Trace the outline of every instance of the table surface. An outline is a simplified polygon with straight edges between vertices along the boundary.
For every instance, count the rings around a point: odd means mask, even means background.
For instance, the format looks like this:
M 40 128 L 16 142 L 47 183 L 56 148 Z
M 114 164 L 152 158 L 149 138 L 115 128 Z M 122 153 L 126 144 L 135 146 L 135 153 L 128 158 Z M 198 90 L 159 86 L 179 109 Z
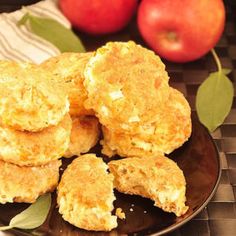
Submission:
M 232 236 L 236 235 L 236 146 L 236 99 L 234 94 L 234 99 L 232 109 L 229 115 L 222 126 L 215 131 L 212 135 L 219 150 L 222 166 L 222 174 L 219 187 L 214 197 L 203 211 L 196 217 L 179 229 L 168 235 L 173 236 Z M 190 104 L 194 112 L 195 110 L 195 97 L 198 86 L 202 83 L 209 73 L 217 69 L 211 54 L 207 54 L 206 56 L 194 62 L 183 64 L 178 64 L 170 63 L 164 60 L 171 79 L 170 84 L 184 93 Z M 236 91 L 236 2 L 232 0 L 225 1 L 227 16 L 227 20 L 224 32 L 219 42 L 215 48 L 218 55 L 224 67 L 232 70 L 229 76 L 234 85 Z M 133 40 L 145 46 L 138 32 L 134 17 L 132 22 L 121 32 L 107 36 L 97 37 L 93 37 L 76 32 L 81 38 L 88 50 L 93 50 L 102 45 L 108 41 L 120 40 L 124 41 Z M 37 0 L 0 0 L 0 12 L 9 12 L 18 9 L 21 5 L 25 5 L 37 2 Z

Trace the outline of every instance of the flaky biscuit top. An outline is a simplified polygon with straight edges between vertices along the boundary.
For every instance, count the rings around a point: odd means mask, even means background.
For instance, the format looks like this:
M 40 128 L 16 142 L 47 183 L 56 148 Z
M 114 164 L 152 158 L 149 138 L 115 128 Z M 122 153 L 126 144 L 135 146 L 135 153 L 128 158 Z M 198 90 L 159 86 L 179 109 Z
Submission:
M 57 82 L 51 73 L 46 71 L 31 63 L 20 63 L 4 61 L 0 61 L 0 116 L 3 123 L 19 130 L 38 131 L 51 125 L 56 125 L 64 116 L 69 109 L 69 103 L 65 89 Z
M 168 98 L 169 88 L 168 82 L 169 78 L 165 69 L 165 65 L 161 62 L 160 58 L 151 51 L 140 46 L 131 41 L 127 43 L 117 42 L 111 42 L 102 47 L 97 50 L 95 55 L 89 61 L 85 69 L 85 79 L 84 84 L 88 94 L 88 98 L 85 104 L 86 107 L 94 110 L 100 121 L 104 125 L 113 129 L 122 130 L 133 133 L 140 124 L 153 121 L 158 113 L 160 108 Z

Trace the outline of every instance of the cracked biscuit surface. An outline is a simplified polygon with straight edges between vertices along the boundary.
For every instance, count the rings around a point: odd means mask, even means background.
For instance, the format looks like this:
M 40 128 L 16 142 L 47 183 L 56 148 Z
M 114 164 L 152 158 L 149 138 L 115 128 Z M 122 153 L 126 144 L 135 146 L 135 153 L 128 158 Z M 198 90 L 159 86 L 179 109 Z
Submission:
M 185 195 L 186 191 L 186 183 L 185 178 L 182 171 L 175 162 L 168 158 L 163 156 L 155 156 L 157 157 L 140 158 L 136 157 L 132 158 L 127 158 L 120 160 L 108 162 L 110 172 L 114 175 L 114 185 L 116 189 L 122 193 L 139 195 L 144 197 L 149 198 L 154 201 L 154 205 L 168 212 L 172 212 L 179 216 L 185 214 L 188 208 L 185 204 L 186 199 Z
M 0 160 L 0 203 L 4 204 L 8 202 L 12 203 L 13 202 L 18 202 L 31 203 L 35 202 L 37 198 L 47 192 L 52 192 L 56 187 L 58 183 L 59 177 L 59 168 L 61 165 L 61 161 L 57 160 L 51 162 L 44 166 L 30 167 L 23 166 L 23 167 L 8 163 Z
M 55 57 L 50 58 L 41 64 L 40 66 L 47 70 L 51 71 L 56 78 L 66 87 L 68 93 L 70 104 L 70 115 L 74 116 L 85 115 L 89 115 L 93 114 L 93 110 L 87 110 L 84 106 L 84 102 L 87 98 L 87 92 L 84 87 L 83 83 L 84 79 L 84 70 L 87 63 L 94 53 L 90 52 L 85 53 L 63 53 Z
M 63 155 L 69 146 L 71 129 L 71 119 L 69 115 L 70 114 L 66 114 L 62 121 L 58 125 L 49 127 L 38 132 L 33 132 L 21 131 L 15 130 L 4 125 L 0 123 L 0 159 L 17 165 L 24 166 L 33 166 L 46 164 L 63 156 Z
M 126 43 L 122 42 L 111 42 L 100 48 L 96 52 L 95 56 L 91 58 L 86 66 L 84 74 L 85 76 L 84 84 L 88 94 L 88 98 L 85 103 L 86 108 L 94 110 L 101 123 L 107 127 L 116 130 L 121 130 L 128 133 L 135 133 L 140 124 L 153 121 L 156 117 L 161 107 L 168 97 L 169 89 L 167 72 L 165 70 L 165 65 L 161 62 L 160 58 L 151 51 L 140 46 L 131 41 Z
M 115 199 L 113 192 L 113 176 L 107 172 L 107 165 L 103 162 L 102 158 L 98 158 L 95 154 L 86 154 L 75 159 L 67 168 L 64 172 L 58 187 L 58 195 L 57 200 L 59 207 L 59 211 L 62 215 L 63 219 L 80 228 L 88 230 L 101 231 L 109 231 L 117 226 L 117 217 L 111 214 L 113 207 L 113 202 Z

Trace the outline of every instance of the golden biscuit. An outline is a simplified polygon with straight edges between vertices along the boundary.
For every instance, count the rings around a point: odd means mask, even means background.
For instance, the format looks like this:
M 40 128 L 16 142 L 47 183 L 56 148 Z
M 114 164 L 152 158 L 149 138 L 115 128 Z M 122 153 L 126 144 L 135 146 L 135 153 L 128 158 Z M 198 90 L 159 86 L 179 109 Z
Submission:
M 147 159 L 139 158 L 127 158 L 120 160 L 108 162 L 109 169 L 114 176 L 114 184 L 116 189 L 121 192 L 128 194 L 134 194 L 149 198 L 154 201 L 154 205 L 161 208 L 165 211 L 174 213 L 178 216 L 185 214 L 188 208 L 185 204 L 186 199 L 185 195 L 186 191 L 186 182 L 183 173 L 176 163 L 166 157 L 162 156 L 158 156 L 154 157 L 151 157 Z
M 85 103 L 86 108 L 94 110 L 101 123 L 107 127 L 116 130 L 123 129 L 123 132 L 132 133 L 136 132 L 136 128 L 141 124 L 148 122 L 154 121 L 158 113 L 164 102 L 168 99 L 169 89 L 167 72 L 165 70 L 165 65 L 161 62 L 160 58 L 151 51 L 140 46 L 131 41 L 127 43 L 117 42 L 111 42 L 102 47 L 97 50 L 95 55 L 89 61 L 85 69 L 85 77 L 84 84 L 88 94 L 88 98 Z
M 191 134 L 191 111 L 189 105 L 187 101 L 184 97 L 181 92 L 170 87 L 170 95 L 165 107 L 162 110 L 161 114 L 157 120 L 151 124 L 141 125 L 138 134 L 131 135 L 120 132 L 115 132 L 104 127 L 103 128 L 104 140 L 100 142 L 102 143 L 103 147 L 102 153 L 108 156 L 112 156 L 118 154 L 121 156 L 128 157 L 137 156 L 141 157 L 146 156 L 155 156 L 162 153 L 168 154 L 179 147 L 185 142 L 187 141 Z
M 67 114 L 61 122 L 56 126 L 51 126 L 38 132 L 18 131 L 5 126 L 0 123 L 0 159 L 17 165 L 24 166 L 31 166 L 47 164 L 53 160 L 58 159 L 62 156 L 69 147 L 71 127 L 72 125 L 70 116 Z
M 75 155 L 79 156 L 81 153 L 85 153 L 89 151 L 93 146 L 95 146 L 98 140 L 99 136 L 99 124 L 97 118 L 90 116 L 84 116 L 82 117 L 72 117 L 72 127 L 70 141 L 69 147 L 65 154 L 62 156 L 67 157 L 71 157 Z
M 59 80 L 66 86 L 68 92 L 70 104 L 70 113 L 72 116 L 85 115 L 89 115 L 93 114 L 92 110 L 87 110 L 84 106 L 84 102 L 87 98 L 87 93 L 85 89 L 83 84 L 84 78 L 84 69 L 88 61 L 94 53 L 89 52 L 87 53 L 63 53 L 59 56 L 53 57 L 47 60 L 41 64 L 42 67 L 52 72 L 57 78 Z
M 59 168 L 61 165 L 61 161 L 56 160 L 51 162 L 44 166 L 30 167 L 20 167 L 16 165 L 2 161 L 0 161 L 0 203 L 4 204 L 8 202 L 20 202 L 31 203 L 35 202 L 38 196 L 42 195 L 47 192 L 52 192 L 56 187 L 58 182 L 59 176 Z
M 44 70 L 33 64 L 27 63 L 19 63 L 7 61 L 0 61 L 0 117 L 3 124 L 10 126 L 15 129 L 23 131 L 25 130 L 30 131 L 38 131 L 50 126 L 58 124 L 69 110 L 69 102 L 66 93 L 63 88 L 57 83 L 52 74 Z
M 107 172 L 107 165 L 103 162 L 102 158 L 98 158 L 93 154 L 86 154 L 88 155 L 83 155 L 75 159 L 67 168 L 64 172 L 58 187 L 58 196 L 57 200 L 59 207 L 59 213 L 62 214 L 63 219 L 80 228 L 88 230 L 101 231 L 109 231 L 117 226 L 117 217 L 110 214 L 113 209 L 113 202 L 115 199 L 113 192 L 113 176 Z

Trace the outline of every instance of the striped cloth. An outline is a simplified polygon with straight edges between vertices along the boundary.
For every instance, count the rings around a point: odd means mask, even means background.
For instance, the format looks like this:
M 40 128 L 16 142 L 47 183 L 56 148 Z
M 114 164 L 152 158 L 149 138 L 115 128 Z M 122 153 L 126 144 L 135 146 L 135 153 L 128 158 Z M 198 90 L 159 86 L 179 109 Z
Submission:
M 36 63 L 40 63 L 45 60 L 52 56 L 58 55 L 60 52 L 54 45 L 32 33 L 23 25 L 18 28 L 17 23 L 26 12 L 27 11 L 37 16 L 48 17 L 56 20 L 62 24 L 66 27 L 70 28 L 71 26 L 69 22 L 63 15 L 58 8 L 57 4 L 57 0 L 45 0 L 29 6 L 27 6 L 21 9 L 11 13 L 4 13 L 0 14 L 0 59 L 4 59 L 18 61 L 30 61 Z

